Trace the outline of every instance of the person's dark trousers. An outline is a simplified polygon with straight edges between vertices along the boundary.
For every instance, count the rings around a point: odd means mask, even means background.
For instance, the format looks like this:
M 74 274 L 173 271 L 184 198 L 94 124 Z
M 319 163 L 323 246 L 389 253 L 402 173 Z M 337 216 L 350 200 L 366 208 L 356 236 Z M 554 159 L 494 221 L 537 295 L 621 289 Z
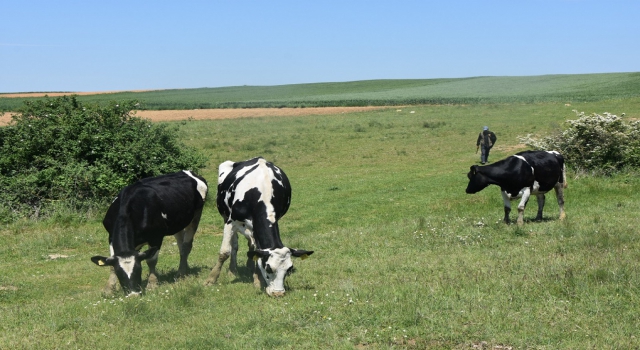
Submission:
M 489 147 L 482 146 L 481 149 L 481 163 L 483 163 L 483 164 L 488 162 L 488 160 L 490 149 Z

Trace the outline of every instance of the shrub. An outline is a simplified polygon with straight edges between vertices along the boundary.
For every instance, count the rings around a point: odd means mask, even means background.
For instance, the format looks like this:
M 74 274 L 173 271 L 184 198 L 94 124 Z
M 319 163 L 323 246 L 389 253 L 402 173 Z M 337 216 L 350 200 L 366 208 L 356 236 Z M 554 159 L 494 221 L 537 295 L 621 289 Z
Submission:
M 537 149 L 556 150 L 562 153 L 568 164 L 576 169 L 594 171 L 608 174 L 626 167 L 640 167 L 640 122 L 627 123 L 620 117 L 609 113 L 585 115 L 584 112 L 578 113 L 575 109 L 574 111 L 579 119 L 567 121 L 569 127 L 565 130 L 552 135 L 537 139 L 529 135 L 519 138 L 521 142 Z
M 72 95 L 29 102 L 25 102 L 22 108 L 9 126 L 0 128 L 0 188 L 0 220 L 9 215 L 26 215 L 37 216 L 52 201 L 64 201 L 79 206 L 111 199 L 123 187 L 139 179 L 185 169 L 197 170 L 205 166 L 205 158 L 194 150 L 183 145 L 178 140 L 178 127 L 172 127 L 166 124 L 155 124 L 135 116 L 131 111 L 139 105 L 135 101 L 113 102 L 105 106 L 83 105 Z

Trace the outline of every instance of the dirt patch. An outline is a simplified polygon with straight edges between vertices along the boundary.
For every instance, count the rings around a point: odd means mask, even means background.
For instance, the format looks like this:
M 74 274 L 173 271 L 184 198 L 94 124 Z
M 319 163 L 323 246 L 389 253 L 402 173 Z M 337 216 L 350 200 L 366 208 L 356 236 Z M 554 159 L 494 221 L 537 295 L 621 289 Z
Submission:
M 139 111 L 135 114 L 141 117 L 150 119 L 153 121 L 165 121 L 186 120 L 190 119 L 197 120 L 228 119 L 277 116 L 278 117 L 287 117 L 316 115 L 341 114 L 375 110 L 385 108 L 383 107 L 316 107 L 312 108 L 261 108 L 239 109 L 208 109 L 186 110 Z
M 228 119 L 240 118 L 263 117 L 269 116 L 284 117 L 335 114 L 342 114 L 382 109 L 387 107 L 321 107 L 319 108 L 261 108 L 239 109 L 207 109 L 185 110 L 171 110 L 153 111 L 149 110 L 141 111 L 137 111 L 134 115 L 154 121 L 203 120 Z M 6 113 L 0 116 L 0 126 L 7 125 L 11 120 L 12 113 Z

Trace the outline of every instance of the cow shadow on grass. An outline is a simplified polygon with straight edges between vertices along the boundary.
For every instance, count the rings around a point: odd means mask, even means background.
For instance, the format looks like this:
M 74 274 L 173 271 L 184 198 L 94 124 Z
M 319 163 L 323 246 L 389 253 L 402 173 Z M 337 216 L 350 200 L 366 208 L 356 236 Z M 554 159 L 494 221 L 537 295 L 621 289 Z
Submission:
M 197 277 L 204 271 L 210 270 L 205 266 L 195 266 L 190 266 L 189 270 L 185 276 L 179 276 L 178 269 L 162 270 L 158 270 L 157 276 L 158 280 L 158 284 L 171 284 L 179 281 L 185 277 L 193 276 Z

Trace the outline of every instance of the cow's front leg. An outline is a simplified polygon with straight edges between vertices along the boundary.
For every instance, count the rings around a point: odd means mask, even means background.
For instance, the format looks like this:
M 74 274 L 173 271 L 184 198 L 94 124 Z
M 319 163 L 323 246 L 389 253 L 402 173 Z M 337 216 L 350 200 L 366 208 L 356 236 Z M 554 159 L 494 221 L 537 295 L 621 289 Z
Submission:
M 257 264 L 259 263 L 257 262 L 256 262 L 252 265 L 254 265 L 253 272 L 253 283 L 254 287 L 259 289 L 262 288 L 262 283 L 261 281 L 259 268 Z
M 159 249 L 152 257 L 146 260 L 146 262 L 149 268 L 149 275 L 146 289 L 149 290 L 156 288 L 158 284 L 158 280 L 156 272 L 156 266 L 158 261 L 159 251 Z
M 178 271 L 178 277 L 183 277 L 189 272 L 188 258 L 192 249 L 194 236 L 198 226 L 201 217 L 202 209 L 201 211 L 196 212 L 191 222 L 186 228 L 174 235 L 179 249 L 180 255 L 180 261 Z
M 505 191 L 501 191 L 502 196 L 504 205 L 504 223 L 509 224 L 510 222 L 509 216 L 511 211 L 511 202 L 510 195 Z
M 218 260 L 212 269 L 205 283 L 206 286 L 212 285 L 216 283 L 221 271 L 224 262 L 228 259 L 231 254 L 231 241 L 233 233 L 233 227 L 231 223 L 226 223 L 224 227 L 223 234 L 223 238 L 219 254 Z
M 110 274 L 106 285 L 103 290 L 103 294 L 110 296 L 116 291 L 118 285 L 118 281 L 117 277 L 115 273 L 114 267 L 110 266 Z
M 247 268 L 250 268 L 252 271 L 253 283 L 254 287 L 259 288 L 261 288 L 262 284 L 259 276 L 259 269 L 257 265 L 259 263 L 249 256 L 253 255 L 251 254 L 247 254 L 248 256 L 246 263 Z M 249 253 L 253 252 L 256 248 L 251 237 L 248 241 L 248 249 Z
M 545 194 L 537 194 L 538 211 L 537 214 L 536 219 L 537 221 L 541 221 L 543 218 L 543 210 L 545 203 Z

